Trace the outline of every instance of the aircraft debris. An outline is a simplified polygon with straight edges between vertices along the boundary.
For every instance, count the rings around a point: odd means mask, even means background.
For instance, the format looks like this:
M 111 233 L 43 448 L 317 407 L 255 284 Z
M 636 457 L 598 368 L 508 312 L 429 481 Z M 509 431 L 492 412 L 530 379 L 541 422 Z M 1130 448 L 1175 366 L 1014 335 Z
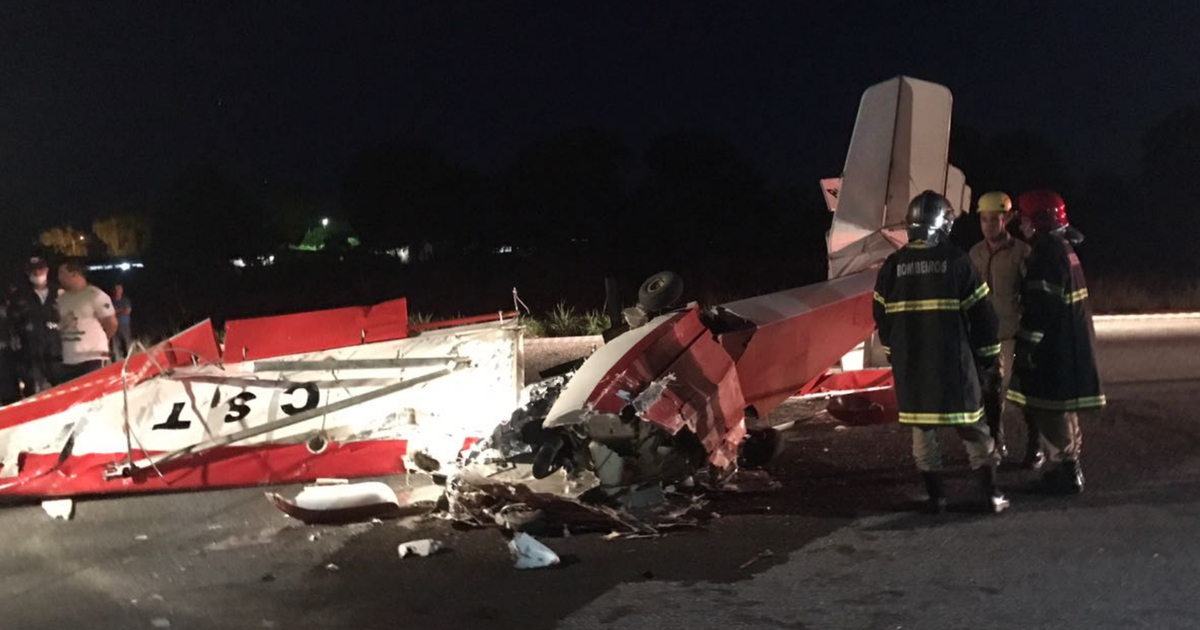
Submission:
M 523 383 L 522 327 L 503 313 L 434 324 L 414 324 L 407 319 L 407 301 L 399 299 L 368 307 L 352 307 L 226 322 L 223 345 L 211 321 L 204 321 L 149 348 L 139 348 L 128 359 L 0 409 L 0 494 L 48 498 L 310 482 L 321 477 L 363 478 L 405 472 L 405 460 L 430 468 L 444 467 L 499 422 L 516 405 Z
M 163 629 L 170 628 L 171 624 L 170 620 L 166 618 L 155 618 L 150 621 L 152 628 Z
M 499 527 L 516 532 L 553 533 L 563 532 L 614 531 L 626 537 L 657 536 L 667 529 L 698 526 L 703 500 L 690 494 L 664 492 L 662 480 L 664 472 L 684 485 L 691 482 L 690 468 L 654 436 L 656 430 L 648 424 L 603 418 L 584 419 L 596 440 L 578 433 L 565 438 L 558 432 L 544 429 L 545 418 L 566 379 L 558 377 L 527 387 L 521 398 L 527 403 L 513 413 L 509 421 L 498 426 L 492 434 L 474 445 L 446 481 L 445 510 L 439 516 L 477 527 Z M 577 450 L 566 459 L 558 459 L 562 449 Z M 640 438 L 640 448 L 628 448 L 628 440 Z M 551 469 L 544 465 L 551 461 L 558 461 Z M 611 438 L 615 448 L 605 445 Z M 662 462 L 675 460 L 674 466 Z
M 773 557 L 775 554 L 769 549 L 765 549 L 754 556 L 739 566 L 739 569 L 744 570 L 748 568 L 757 562 L 762 559 Z
M 372 481 L 368 482 L 307 485 L 291 501 L 276 493 L 265 493 L 269 500 L 284 514 L 307 524 L 342 524 L 398 517 L 422 508 L 406 503 L 402 505 L 395 491 L 383 482 Z
M 68 499 L 51 500 L 43 501 L 40 505 L 46 513 L 52 518 L 58 520 L 72 520 L 74 511 L 74 500 Z
M 517 533 L 509 543 L 510 552 L 515 560 L 515 569 L 529 569 L 549 567 L 561 563 L 558 555 L 539 541 L 525 533 Z
M 331 562 L 326 564 L 324 568 L 329 572 L 336 572 L 340 571 L 340 567 L 336 564 Z
M 427 557 L 436 553 L 441 550 L 443 544 L 439 541 L 434 539 L 422 539 L 403 543 L 398 546 L 398 554 L 401 559 L 412 556 L 421 557 Z

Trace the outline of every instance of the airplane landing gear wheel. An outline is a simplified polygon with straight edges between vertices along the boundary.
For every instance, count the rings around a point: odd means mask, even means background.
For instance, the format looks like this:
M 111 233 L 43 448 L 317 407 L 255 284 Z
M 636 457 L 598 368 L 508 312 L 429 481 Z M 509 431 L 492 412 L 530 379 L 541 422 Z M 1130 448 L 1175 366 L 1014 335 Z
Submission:
M 641 286 L 639 290 L 639 303 L 647 312 L 652 313 L 669 308 L 676 304 L 683 295 L 683 281 L 679 275 L 670 271 L 663 271 L 649 277 Z
M 563 467 L 563 461 L 561 456 L 564 452 L 565 442 L 561 435 L 553 435 L 548 438 L 536 452 L 532 466 L 533 476 L 537 479 L 544 479 Z
M 741 445 L 739 453 L 739 465 L 744 468 L 750 469 L 763 467 L 770 463 L 774 458 L 782 452 L 784 441 L 779 431 L 772 429 L 766 429 L 749 432 Z

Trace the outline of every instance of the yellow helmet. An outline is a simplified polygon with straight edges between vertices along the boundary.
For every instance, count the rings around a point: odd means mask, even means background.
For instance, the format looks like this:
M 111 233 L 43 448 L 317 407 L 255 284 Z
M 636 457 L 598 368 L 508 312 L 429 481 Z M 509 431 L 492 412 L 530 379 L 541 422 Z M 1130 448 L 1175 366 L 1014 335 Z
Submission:
M 1010 198 L 1006 193 L 998 191 L 993 191 L 982 195 L 979 199 L 977 209 L 977 213 L 994 212 L 1009 212 L 1012 208 L 1012 202 Z

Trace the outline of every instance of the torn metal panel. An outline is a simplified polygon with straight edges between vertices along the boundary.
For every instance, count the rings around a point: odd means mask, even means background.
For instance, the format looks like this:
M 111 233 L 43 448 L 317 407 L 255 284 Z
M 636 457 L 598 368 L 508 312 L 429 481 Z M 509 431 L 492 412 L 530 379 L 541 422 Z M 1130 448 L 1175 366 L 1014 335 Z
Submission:
M 546 420 L 547 428 L 577 423 L 581 416 L 591 413 L 608 413 L 619 414 L 632 397 L 658 376 L 704 330 L 692 310 L 656 316 L 645 325 L 626 332 L 598 349 L 571 378 L 549 411 Z
M 736 462 L 738 446 L 745 434 L 744 415 L 746 404 L 738 374 L 733 359 L 712 335 L 701 335 L 668 367 L 666 376 L 648 386 L 647 391 L 662 390 L 655 403 L 646 407 L 640 416 L 661 426 L 673 435 L 685 428 L 698 438 L 708 454 L 709 463 L 720 468 L 727 468 Z
M 358 325 L 352 345 L 295 354 L 276 354 L 310 342 L 278 331 L 271 343 L 243 353 L 261 359 L 241 362 L 242 350 L 223 358 L 207 321 L 129 359 L 0 411 L 0 493 L 42 496 L 193 489 L 309 481 L 318 477 L 363 477 L 402 472 L 404 455 L 421 451 L 447 463 L 507 417 L 521 391 L 520 328 L 513 322 L 480 323 L 436 330 L 412 336 L 397 333 L 403 313 L 390 308 L 349 310 Z M 328 312 L 310 317 L 274 320 L 276 327 L 293 322 L 323 322 Z M 325 346 L 328 336 L 312 341 Z

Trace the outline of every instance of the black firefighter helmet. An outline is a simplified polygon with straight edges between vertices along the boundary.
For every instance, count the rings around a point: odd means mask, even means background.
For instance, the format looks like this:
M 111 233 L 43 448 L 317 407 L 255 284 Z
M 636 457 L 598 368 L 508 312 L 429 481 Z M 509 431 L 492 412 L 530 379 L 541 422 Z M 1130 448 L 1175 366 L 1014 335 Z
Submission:
M 915 197 L 910 204 L 906 215 L 907 229 L 909 241 L 922 241 L 930 245 L 936 245 L 949 236 L 954 220 L 954 211 L 948 199 L 932 190 L 927 190 Z

